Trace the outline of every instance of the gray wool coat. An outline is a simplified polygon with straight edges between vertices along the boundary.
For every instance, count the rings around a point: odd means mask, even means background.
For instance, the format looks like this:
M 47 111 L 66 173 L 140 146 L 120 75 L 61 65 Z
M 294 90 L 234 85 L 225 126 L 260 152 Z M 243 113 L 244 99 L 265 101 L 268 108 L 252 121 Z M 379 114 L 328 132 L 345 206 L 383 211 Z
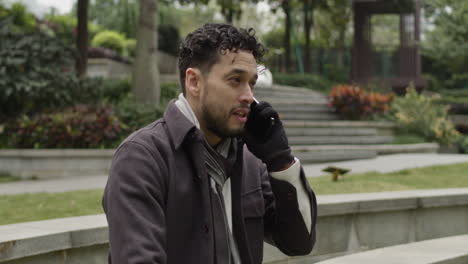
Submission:
M 109 263 L 118 264 L 168 263 L 173 264 L 201 263 L 206 264 L 216 264 L 216 240 L 213 234 L 214 224 L 212 215 L 223 212 L 213 212 L 210 202 L 210 193 L 209 181 L 205 166 L 203 150 L 203 135 L 179 110 L 171 101 L 162 118 L 130 135 L 117 149 L 112 162 L 109 179 L 104 192 L 103 205 L 108 220 L 110 245 L 109 256 Z M 315 196 L 308 184 L 301 168 L 301 179 L 310 199 L 312 219 L 311 233 L 308 232 L 298 207 L 296 190 L 290 183 L 270 177 L 264 165 L 239 141 L 238 156 L 234 167 L 228 172 L 231 179 L 233 232 L 243 264 L 258 264 L 262 262 L 264 241 L 274 245 L 287 255 L 302 255 L 310 253 L 315 243 L 316 203 Z

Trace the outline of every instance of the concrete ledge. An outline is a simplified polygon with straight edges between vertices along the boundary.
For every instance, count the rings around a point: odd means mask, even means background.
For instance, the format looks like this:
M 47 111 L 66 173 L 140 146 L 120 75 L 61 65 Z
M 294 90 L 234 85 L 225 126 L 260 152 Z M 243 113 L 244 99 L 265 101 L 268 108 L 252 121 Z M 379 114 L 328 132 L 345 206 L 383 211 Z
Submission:
M 113 149 L 42 149 L 38 150 L 34 149 L 2 149 L 0 152 L 0 170 L 24 178 L 32 177 L 43 178 L 79 176 L 104 175 L 108 173 L 111 161 L 114 151 Z
M 323 195 L 317 197 L 319 205 L 317 231 L 317 243 L 311 255 L 301 257 L 289 258 L 274 248 L 268 245 L 265 246 L 265 263 L 313 263 L 327 259 L 369 250 L 420 241 L 464 234 L 468 234 L 468 188 L 462 189 L 424 190 L 375 193 L 332 195 Z M 414 263 L 410 261 L 405 263 Z
M 104 245 L 108 243 L 108 234 L 107 223 L 104 215 L 97 215 L 95 216 L 88 216 L 59 219 L 0 226 L 0 263 L 9 263 L 10 260 L 15 260 L 26 259 L 30 257 L 41 257 L 45 254 L 56 252 L 61 252 L 66 260 L 67 251 L 76 248 L 92 247 Z M 89 262 L 84 260 L 80 263 L 106 263 L 104 262 Z M 101 258 L 105 261 L 107 256 L 102 254 Z M 71 262 L 62 262 L 66 264 Z
M 322 260 L 373 249 L 463 234 L 468 234 L 468 188 L 460 189 L 429 190 L 318 196 L 318 211 L 317 242 L 312 255 L 292 258 L 284 255 L 272 246 L 265 244 L 264 255 L 264 263 L 314 263 Z M 21 263 L 85 263 L 90 264 L 107 263 L 108 235 L 106 220 L 104 215 L 96 215 L 0 226 L 0 263 L 16 264 Z
M 468 263 L 468 235 L 460 235 L 451 237 L 435 239 L 378 249 L 372 250 L 366 252 L 348 255 L 349 256 L 340 257 L 320 262 L 320 264 L 375 264 L 373 263 L 385 264 L 464 264 Z

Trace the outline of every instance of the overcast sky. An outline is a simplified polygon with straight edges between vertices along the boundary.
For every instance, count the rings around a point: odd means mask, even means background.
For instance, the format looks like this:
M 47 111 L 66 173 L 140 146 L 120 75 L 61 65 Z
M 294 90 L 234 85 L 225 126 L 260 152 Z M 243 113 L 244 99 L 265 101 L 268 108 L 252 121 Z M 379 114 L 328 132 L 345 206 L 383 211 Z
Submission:
M 37 15 L 37 16 L 41 16 L 45 13 L 49 11 L 51 7 L 52 7 L 56 8 L 59 12 L 60 13 L 66 13 L 70 11 L 72 7 L 73 3 L 77 0 L 8 0 L 5 2 L 9 3 L 16 2 L 21 2 L 25 4 L 31 12 Z

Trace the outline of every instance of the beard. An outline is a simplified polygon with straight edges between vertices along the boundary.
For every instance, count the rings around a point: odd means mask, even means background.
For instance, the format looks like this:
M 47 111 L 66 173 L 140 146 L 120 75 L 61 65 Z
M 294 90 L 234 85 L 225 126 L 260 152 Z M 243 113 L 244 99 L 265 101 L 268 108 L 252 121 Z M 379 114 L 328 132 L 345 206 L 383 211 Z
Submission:
M 202 105 L 202 112 L 205 124 L 207 129 L 217 136 L 221 138 L 236 137 L 241 135 L 244 131 L 244 126 L 236 128 L 230 128 L 228 124 L 232 113 L 234 109 L 239 107 L 235 107 L 228 111 L 224 110 L 223 106 L 215 103 L 211 104 L 204 102 Z

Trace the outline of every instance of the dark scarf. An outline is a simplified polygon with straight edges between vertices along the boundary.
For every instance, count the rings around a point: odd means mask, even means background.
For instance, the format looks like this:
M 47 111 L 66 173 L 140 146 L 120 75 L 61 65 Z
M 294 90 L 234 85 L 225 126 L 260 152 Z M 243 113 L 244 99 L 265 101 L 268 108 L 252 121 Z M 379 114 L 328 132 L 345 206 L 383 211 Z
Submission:
M 237 149 L 236 139 L 226 139 L 229 141 L 222 141 L 214 150 L 205 140 L 205 161 L 208 175 L 210 176 L 211 190 L 212 208 L 214 212 L 221 212 L 221 214 L 213 214 L 214 232 L 215 239 L 216 261 L 217 264 L 240 264 L 240 259 L 233 235 L 229 228 L 228 221 L 223 193 L 223 187 L 228 177 L 226 171 L 234 165 Z

